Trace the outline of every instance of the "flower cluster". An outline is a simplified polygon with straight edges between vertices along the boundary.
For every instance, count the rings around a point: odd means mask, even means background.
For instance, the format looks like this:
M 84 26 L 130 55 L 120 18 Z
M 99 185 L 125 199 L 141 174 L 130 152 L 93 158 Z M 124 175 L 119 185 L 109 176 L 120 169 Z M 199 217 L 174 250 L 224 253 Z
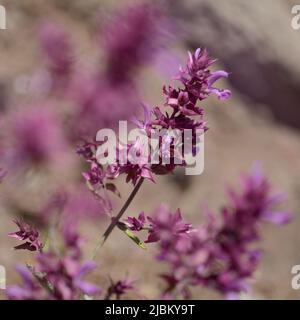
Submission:
M 129 7 L 128 10 L 120 12 L 104 29 L 104 48 L 107 60 L 106 67 L 106 76 L 114 83 L 126 82 L 132 78 L 132 73 L 136 71 L 139 67 L 145 64 L 153 58 L 153 54 L 157 51 L 162 41 L 162 29 L 166 26 L 163 21 L 162 12 L 152 3 L 143 1 L 137 5 Z
M 43 246 L 40 240 L 39 239 L 39 233 L 37 229 L 32 226 L 28 224 L 23 220 L 19 219 L 17 219 L 13 222 L 19 227 L 19 230 L 15 232 L 11 233 L 9 233 L 9 236 L 17 239 L 21 241 L 25 241 L 26 242 L 22 244 L 15 247 L 15 249 L 26 249 L 32 251 L 41 251 Z
M 141 212 L 137 218 L 129 216 L 125 222 L 125 223 L 130 230 L 137 232 L 144 230 L 148 230 L 148 237 L 145 243 L 151 243 L 160 241 L 161 245 L 165 247 L 172 246 L 173 237 L 180 237 L 185 235 L 192 231 L 192 225 L 185 222 L 182 217 L 180 210 L 178 208 L 174 214 L 171 213 L 166 205 L 161 205 L 155 212 L 152 217 L 147 217 L 147 222 L 144 212 Z
M 152 109 L 143 103 L 144 115 L 144 120 L 133 119 L 136 126 L 149 136 L 153 130 L 161 130 L 176 129 L 182 136 L 184 129 L 199 130 L 205 131 L 208 129 L 206 121 L 204 119 L 204 109 L 198 106 L 197 102 L 203 100 L 213 93 L 217 93 L 220 99 L 224 99 L 230 96 L 229 90 L 225 90 L 217 89 L 212 87 L 213 83 L 222 77 L 227 77 L 229 74 L 224 71 L 211 72 L 209 68 L 214 61 L 209 57 L 206 49 L 197 49 L 194 54 L 189 54 L 189 60 L 185 69 L 180 68 L 180 76 L 176 78 L 185 86 L 182 90 L 181 88 L 175 89 L 169 86 L 169 89 L 163 88 L 164 95 L 166 96 L 166 101 L 163 108 L 155 107 Z M 96 147 L 93 143 L 88 144 L 86 143 L 78 149 L 80 154 L 84 156 L 91 166 L 90 172 L 84 174 L 85 179 L 94 185 L 99 183 L 102 185 L 105 178 L 112 179 L 116 178 L 121 174 L 127 174 L 127 182 L 132 181 L 134 186 L 140 178 L 145 178 L 154 181 L 154 174 L 164 174 L 173 172 L 176 166 L 174 159 L 183 155 L 176 154 L 172 138 L 165 146 L 160 140 L 159 148 L 156 152 L 163 151 L 158 155 L 159 159 L 158 164 L 150 165 L 150 156 L 145 153 L 146 146 L 138 139 L 118 149 L 116 163 L 104 168 L 98 163 L 95 155 Z M 169 163 L 163 163 L 164 151 L 171 146 L 170 159 Z M 130 154 L 139 154 L 138 161 L 130 162 Z M 190 152 L 197 152 L 193 147 Z M 128 161 L 123 161 L 125 155 Z M 170 113 L 169 108 L 173 111 Z
M 88 261 L 83 264 L 80 262 L 81 252 L 80 246 L 81 238 L 77 233 L 71 232 L 69 228 L 64 234 L 64 238 L 66 255 L 61 256 L 51 249 L 47 251 L 40 250 L 36 258 L 36 264 L 33 266 L 27 264 L 27 268 L 22 266 L 18 267 L 17 270 L 20 274 L 24 283 L 20 286 L 12 286 L 7 289 L 6 293 L 9 299 L 22 300 L 35 300 L 39 299 L 56 300 L 74 300 L 79 299 L 83 294 L 93 296 L 101 292 L 97 286 L 91 283 L 84 281 L 82 278 L 97 266 L 94 262 Z M 17 235 L 23 236 L 20 231 Z M 25 248 L 31 250 L 31 246 Z M 22 233 L 25 227 L 22 226 Z M 29 226 L 25 226 L 27 230 Z M 36 243 L 39 240 L 35 239 Z M 38 233 L 34 235 L 37 237 Z
M 66 82 L 72 71 L 73 65 L 73 49 L 70 42 L 70 38 L 68 34 L 64 29 L 64 28 L 56 23 L 48 21 L 45 21 L 41 26 L 39 38 L 43 55 L 46 59 L 50 73 L 51 72 L 53 89 L 58 89 L 59 85 L 64 85 L 63 81 Z
M 39 164 L 57 161 L 61 159 L 63 150 L 65 150 L 65 141 L 63 135 L 56 117 L 52 111 L 44 106 L 43 108 L 29 108 L 17 114 L 13 120 L 12 134 L 15 141 L 13 153 L 13 159 L 14 165 L 33 164 Z
M 249 289 L 247 280 L 253 275 L 263 251 L 253 248 L 253 242 L 259 240 L 259 227 L 262 221 L 268 221 L 279 225 L 287 223 L 292 216 L 287 212 L 278 212 L 274 210 L 274 206 L 283 200 L 281 195 L 272 193 L 271 186 L 261 172 L 257 170 L 246 176 L 242 182 L 242 190 L 240 194 L 230 190 L 230 203 L 221 209 L 221 222 L 212 213 L 208 213 L 208 221 L 198 229 L 191 229 L 190 225 L 182 222 L 179 210 L 173 215 L 165 209 L 159 209 L 151 219 L 150 239 L 154 241 L 160 240 L 159 244 L 160 252 L 157 258 L 167 263 L 170 269 L 163 277 L 167 284 L 166 297 L 176 297 L 178 294 L 188 298 L 190 286 L 200 285 L 215 289 L 229 298 Z M 143 214 L 136 219 L 132 217 L 128 220 L 131 224 L 132 230 L 139 231 L 143 229 L 145 219 Z
M 101 35 L 103 46 L 104 64 L 106 69 L 102 70 L 103 63 L 95 73 L 85 72 L 80 71 L 75 75 L 71 88 L 71 94 L 75 99 L 78 108 L 78 112 L 74 119 L 74 128 L 81 138 L 91 139 L 100 128 L 116 128 L 119 120 L 129 120 L 137 110 L 141 99 L 136 83 L 136 79 L 139 71 L 142 67 L 150 64 L 158 54 L 160 50 L 160 43 L 166 40 L 167 36 L 163 31 L 164 27 L 163 14 L 161 11 L 153 2 L 146 0 L 124 9 L 120 12 L 110 21 L 103 26 Z
M 62 233 L 64 242 L 64 251 L 57 253 L 57 249 L 51 248 L 44 251 L 38 239 L 38 233 L 36 230 L 34 236 L 31 235 L 33 228 L 24 222 L 16 221 L 22 231 L 10 235 L 14 236 L 17 235 L 18 239 L 26 239 L 31 236 L 32 244 L 24 246 L 24 249 L 32 250 L 32 245 L 39 244 L 39 251 L 36 257 L 35 265 L 29 265 L 25 266 L 19 265 L 16 269 L 23 281 L 21 285 L 9 286 L 6 291 L 8 299 L 17 300 L 78 300 L 85 296 L 96 298 L 109 299 L 114 296 L 118 299 L 129 291 L 134 288 L 134 282 L 129 279 L 114 281 L 110 278 L 110 284 L 104 293 L 96 284 L 85 281 L 84 277 L 97 267 L 94 261 L 81 262 L 82 255 L 81 246 L 83 240 L 72 225 L 62 229 Z
M 47 253 L 40 253 L 37 257 L 37 263 L 35 267 L 19 267 L 17 270 L 23 278 L 23 286 L 11 286 L 5 291 L 9 299 L 18 300 L 38 300 L 42 299 L 47 300 L 77 300 L 84 294 L 91 296 L 99 293 L 100 289 L 96 286 L 81 279 L 89 272 L 96 267 L 94 262 L 88 262 L 82 265 L 77 261 L 69 257 L 58 258 L 52 251 Z

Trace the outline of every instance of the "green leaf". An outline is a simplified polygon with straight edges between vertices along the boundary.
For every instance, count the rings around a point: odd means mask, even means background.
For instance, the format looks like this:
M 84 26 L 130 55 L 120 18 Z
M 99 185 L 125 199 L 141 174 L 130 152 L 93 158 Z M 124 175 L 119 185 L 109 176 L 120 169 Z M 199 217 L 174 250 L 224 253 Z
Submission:
M 128 228 L 125 223 L 120 222 L 119 221 L 117 225 L 120 230 L 121 230 L 135 243 L 141 248 L 144 249 L 146 249 L 144 242 L 143 242 L 129 229 Z

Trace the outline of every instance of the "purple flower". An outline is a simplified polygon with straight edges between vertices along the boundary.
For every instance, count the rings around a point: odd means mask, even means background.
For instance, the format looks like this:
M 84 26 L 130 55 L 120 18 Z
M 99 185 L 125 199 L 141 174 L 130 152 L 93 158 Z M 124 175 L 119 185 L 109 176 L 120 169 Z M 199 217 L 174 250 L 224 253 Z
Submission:
M 149 131 L 151 128 L 152 124 L 151 115 L 151 111 L 150 107 L 146 104 L 143 103 L 142 105 L 144 113 L 144 121 L 140 121 L 134 117 L 132 120 L 133 123 L 140 129 L 145 130 L 146 133 L 149 133 Z
M 46 275 L 47 281 L 51 284 L 52 290 L 52 298 L 59 300 L 75 300 L 80 298 L 80 294 L 93 295 L 99 293 L 99 288 L 92 284 L 81 279 L 88 273 L 96 267 L 95 263 L 90 261 L 82 265 L 78 262 L 78 260 L 68 256 L 60 258 L 50 252 L 38 255 L 37 259 L 38 265 L 34 268 L 35 272 L 40 272 Z
M 140 178 L 144 178 L 154 182 L 154 178 L 152 172 L 150 163 L 150 156 L 145 150 L 146 146 L 138 139 L 136 141 L 125 146 L 121 146 L 117 151 L 117 159 L 116 164 L 109 165 L 107 169 L 107 176 L 109 179 L 113 179 L 117 178 L 120 174 L 126 174 L 126 182 L 131 182 L 135 185 Z
M 29 269 L 21 265 L 16 267 L 17 272 L 19 273 L 23 281 L 22 286 L 9 286 L 6 290 L 6 296 L 11 300 L 42 300 L 49 299 L 49 294 L 33 276 Z
M 73 123 L 74 130 L 77 134 L 79 138 L 84 138 L 90 140 L 100 128 L 117 128 L 118 122 L 120 120 L 129 120 L 133 115 L 139 105 L 140 99 L 138 91 L 134 85 L 133 79 L 129 80 L 124 83 L 112 84 L 108 82 L 107 78 L 96 75 L 87 75 L 80 73 L 75 78 L 72 90 L 71 90 L 77 105 L 79 106 L 78 112 L 74 118 Z
M 17 114 L 16 118 L 14 119 L 13 130 L 14 137 L 16 141 L 15 146 L 15 151 L 14 162 L 19 163 L 26 161 L 32 163 L 44 163 L 54 161 L 61 161 L 65 147 L 65 141 L 58 122 L 54 114 L 48 108 L 39 108 L 31 109 L 31 108 Z
M 146 241 L 147 243 L 161 241 L 162 245 L 166 247 L 170 244 L 170 240 L 172 240 L 174 236 L 178 236 L 189 233 L 192 229 L 192 226 L 184 221 L 181 214 L 180 209 L 177 209 L 174 214 L 170 212 L 167 206 L 161 205 L 156 211 L 152 217 L 147 217 L 150 222 L 150 227 L 148 239 Z
M 39 232 L 33 227 L 28 224 L 24 221 L 20 219 L 13 220 L 19 228 L 19 230 L 15 232 L 9 234 L 10 237 L 13 237 L 21 241 L 25 241 L 26 242 L 22 244 L 15 247 L 15 249 L 26 249 L 32 251 L 41 251 L 43 246 L 39 239 Z
M 221 100 L 225 100 L 229 98 L 230 98 L 231 94 L 230 90 L 226 89 L 227 90 L 218 89 L 211 86 L 215 83 L 215 82 L 221 78 L 227 78 L 229 74 L 226 71 L 220 70 L 219 71 L 213 72 L 209 78 L 208 77 L 208 82 L 209 92 L 216 95 Z
M 129 229 L 133 231 L 141 231 L 144 227 L 146 220 L 144 212 L 141 212 L 138 217 L 138 218 L 133 217 L 129 217 L 127 218 L 127 222 L 129 225 Z
M 89 171 L 82 173 L 83 177 L 93 185 L 99 184 L 103 184 L 104 179 L 105 177 L 105 173 L 101 166 L 94 161 L 90 161 L 91 168 Z
M 42 50 L 46 57 L 49 64 L 49 67 L 55 77 L 65 77 L 69 75 L 72 69 L 73 65 L 73 50 L 71 46 L 69 36 L 65 30 L 58 24 L 54 22 L 47 21 L 42 24 L 40 30 L 40 41 Z
M 233 190 L 229 190 L 229 196 L 231 202 L 229 206 L 222 208 L 222 216 L 227 229 L 232 229 L 244 239 L 254 240 L 258 238 L 257 229 L 257 223 L 261 221 L 268 221 L 277 224 L 286 224 L 291 218 L 291 214 L 288 212 L 279 212 L 273 209 L 274 206 L 281 203 L 284 199 L 283 195 L 273 192 L 270 184 L 263 174 L 260 167 L 257 164 L 252 170 L 251 174 L 247 175 L 242 178 L 242 188 L 240 194 Z
M 212 86 L 216 81 L 223 77 L 228 77 L 228 73 L 224 71 L 218 71 L 211 73 L 208 68 L 216 61 L 209 57 L 207 49 L 202 49 L 198 48 L 194 54 L 189 53 L 189 60 L 185 69 L 181 68 L 179 76 L 176 78 L 179 80 L 185 85 L 186 89 L 185 89 L 189 94 L 192 101 L 195 101 L 195 99 L 203 100 L 211 93 L 215 94 L 222 100 L 229 98 L 231 94 L 229 90 L 223 90 L 217 89 Z
M 37 258 L 37 265 L 30 268 L 30 271 L 24 267 L 18 268 L 18 271 L 21 275 L 24 283 L 20 286 L 11 286 L 6 291 L 7 297 L 10 299 L 23 300 L 79 300 L 83 294 L 93 296 L 100 293 L 100 289 L 92 283 L 86 282 L 83 277 L 97 266 L 93 262 L 87 262 L 82 265 L 75 259 L 68 257 L 57 257 L 51 252 L 40 253 Z
M 50 250 L 46 252 L 41 252 L 37 255 L 35 265 L 27 268 L 18 268 L 24 283 L 20 286 L 15 286 L 8 288 L 7 293 L 8 298 L 13 299 L 33 299 L 62 300 L 74 300 L 81 299 L 83 294 L 94 296 L 100 293 L 100 289 L 95 285 L 84 280 L 85 276 L 97 266 L 94 262 L 88 261 L 82 264 L 80 261 L 81 253 L 81 247 L 82 239 L 75 230 L 76 226 L 72 225 L 63 229 L 63 235 L 65 246 L 65 255 L 59 255 Z
M 142 3 L 128 7 L 117 15 L 104 30 L 105 34 L 105 41 L 104 46 L 107 59 L 107 75 L 113 83 L 126 81 L 137 68 L 150 61 L 158 49 L 159 39 L 162 35 L 160 29 L 162 22 L 161 12 L 149 1 L 142 1 Z
M 259 228 L 260 224 L 266 220 L 278 224 L 285 224 L 291 217 L 290 213 L 274 211 L 274 205 L 278 204 L 283 198 L 273 194 L 271 186 L 257 166 L 250 174 L 243 177 L 242 186 L 239 192 L 231 190 L 229 204 L 221 209 L 221 221 L 217 220 L 213 214 L 209 212 L 207 222 L 197 229 L 187 232 L 187 227 L 179 221 L 179 227 L 167 227 L 174 225 L 174 220 L 180 221 L 180 219 L 170 219 L 168 224 L 167 214 L 163 214 L 161 220 L 165 223 L 155 224 L 154 231 L 159 230 L 160 240 L 159 244 L 160 248 L 159 260 L 168 263 L 170 271 L 162 276 L 167 285 L 165 294 L 170 295 L 174 292 L 181 293 L 184 297 L 188 297 L 190 286 L 200 285 L 216 289 L 227 297 L 231 297 L 249 289 L 248 280 L 253 276 L 262 255 L 262 250 L 254 247 L 254 242 L 260 239 Z M 183 234 L 174 230 L 186 230 Z M 165 227 L 158 227 L 160 225 Z
M 84 239 L 78 234 L 77 229 L 77 221 L 71 221 L 67 218 L 63 226 L 62 231 L 63 236 L 66 248 L 69 256 L 76 260 L 80 259 L 82 255 L 81 246 L 84 241 Z
M 101 197 L 90 193 L 84 186 L 80 187 L 77 186 L 74 190 L 72 187 L 69 191 L 69 195 L 67 204 L 64 210 L 65 218 L 68 222 L 73 221 L 71 222 L 77 224 L 76 221 L 81 219 L 85 219 L 87 217 L 98 219 L 104 216 L 104 214 L 107 210 L 106 208 L 107 204 L 103 202 Z
M 133 289 L 134 289 L 134 281 L 131 281 L 127 279 L 123 280 L 120 280 L 116 282 L 113 282 L 111 279 L 111 284 L 108 290 L 107 297 L 111 297 L 112 295 L 116 295 L 117 300 L 119 300 L 121 296 L 125 294 L 129 291 Z
M 95 157 L 94 156 L 97 148 L 97 144 L 96 143 L 92 143 L 86 142 L 84 144 L 80 145 L 77 146 L 76 151 L 77 154 L 82 156 L 87 160 L 94 160 Z
M 149 137 L 154 130 L 166 130 L 173 129 L 178 130 L 181 138 L 184 130 L 189 129 L 193 130 L 191 145 L 187 150 L 195 156 L 199 151 L 196 146 L 199 137 L 196 136 L 196 130 L 203 132 L 208 130 L 207 123 L 204 118 L 204 109 L 196 105 L 198 100 L 202 100 L 208 97 L 210 90 L 218 90 L 211 86 L 220 78 L 228 75 L 225 71 L 219 71 L 211 73 L 208 67 L 215 61 L 208 56 L 207 50 L 197 49 L 193 55 L 189 54 L 189 59 L 186 70 L 181 69 L 181 73 L 179 79 L 184 85 L 184 89 L 163 88 L 164 95 L 166 96 L 166 101 L 165 106 L 169 106 L 174 109 L 172 113 L 167 110 L 157 107 L 151 108 L 147 105 L 143 103 L 144 116 L 144 120 L 140 121 L 134 118 L 134 122 L 139 129 L 143 131 L 145 135 Z M 186 166 L 182 153 L 178 149 L 184 147 L 183 142 L 180 146 L 174 145 L 174 138 L 169 138 L 163 140 L 159 138 L 157 149 L 153 150 L 158 161 L 157 164 L 151 165 L 151 157 L 146 150 L 150 145 L 144 145 L 138 138 L 134 143 L 129 143 L 118 148 L 116 163 L 108 165 L 106 168 L 101 168 L 98 164 L 94 164 L 95 154 L 95 150 L 92 150 L 92 143 L 78 149 L 78 153 L 83 154 L 87 161 L 92 163 L 92 167 L 90 171 L 84 173 L 84 177 L 93 185 L 103 182 L 104 176 L 108 179 L 115 179 L 122 174 L 126 174 L 126 182 L 132 181 L 134 186 L 141 177 L 149 180 L 154 181 L 154 174 L 163 174 L 172 173 L 177 165 Z M 139 157 L 131 161 L 130 156 L 139 154 Z M 101 95 L 101 104 L 104 98 Z M 93 112 L 89 113 L 94 117 Z M 164 161 L 167 156 L 168 161 Z

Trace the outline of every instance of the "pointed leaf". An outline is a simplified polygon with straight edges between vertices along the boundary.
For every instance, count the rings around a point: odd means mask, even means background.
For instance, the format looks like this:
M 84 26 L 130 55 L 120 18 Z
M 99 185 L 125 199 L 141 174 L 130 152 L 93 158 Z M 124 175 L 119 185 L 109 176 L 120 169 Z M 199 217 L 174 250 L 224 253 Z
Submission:
M 141 248 L 144 249 L 146 249 L 144 242 L 143 242 L 129 229 L 128 228 L 124 223 L 119 222 L 117 225 L 119 229 L 123 231 L 129 238 Z

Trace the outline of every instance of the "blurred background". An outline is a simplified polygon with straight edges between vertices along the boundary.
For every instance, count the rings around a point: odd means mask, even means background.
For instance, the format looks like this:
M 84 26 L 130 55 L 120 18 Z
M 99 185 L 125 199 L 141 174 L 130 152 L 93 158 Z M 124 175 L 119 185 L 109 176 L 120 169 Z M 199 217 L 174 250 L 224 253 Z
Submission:
M 96 241 L 103 232 L 109 221 L 90 200 L 81 174 L 84 164 L 75 152 L 78 133 L 87 135 L 101 126 L 114 125 L 115 120 L 129 115 L 142 100 L 152 105 L 163 103 L 162 85 L 171 83 L 170 78 L 177 72 L 178 64 L 185 64 L 187 51 L 206 46 L 212 56 L 218 58 L 217 67 L 230 72 L 230 77 L 221 87 L 232 89 L 232 98 L 222 103 L 213 97 L 204 102 L 210 129 L 205 138 L 205 169 L 201 176 L 185 176 L 180 172 L 168 177 L 157 177 L 156 184 L 146 182 L 127 212 L 133 216 L 143 210 L 149 215 L 161 202 L 169 204 L 173 211 L 179 206 L 187 220 L 199 225 L 203 217 L 203 208 L 207 206 L 216 211 L 226 202 L 224 187 L 237 185 L 240 174 L 249 170 L 254 162 L 259 160 L 273 185 L 289 195 L 285 207 L 294 213 L 293 222 L 281 228 L 265 225 L 262 230 L 262 247 L 265 253 L 253 281 L 253 290 L 247 298 L 258 299 L 298 299 L 300 292 L 291 288 L 291 267 L 300 263 L 300 217 L 298 213 L 300 206 L 300 30 L 293 30 L 291 25 L 293 1 L 283 0 L 226 0 L 181 0 L 155 1 L 156 10 L 149 19 L 151 28 L 141 25 L 142 39 L 145 45 L 130 63 L 137 65 L 128 73 L 119 73 L 107 83 L 100 79 L 101 89 L 92 89 L 99 74 L 114 74 L 114 66 L 121 62 L 110 58 L 109 52 L 113 52 L 114 44 L 110 37 L 126 27 L 128 16 L 122 14 L 128 5 L 134 6 L 139 1 L 123 0 L 53 0 L 49 1 L 27 0 L 1 0 L 7 11 L 7 29 L 0 32 L 0 168 L 6 166 L 11 173 L 0 186 L 0 265 L 7 267 L 7 285 L 19 281 L 13 266 L 32 260 L 32 254 L 13 250 L 15 240 L 7 237 L 7 233 L 16 230 L 11 218 L 21 215 L 43 224 L 50 199 L 55 199 L 58 204 L 66 193 L 69 197 L 68 214 L 75 214 L 81 217 L 80 229 L 87 238 L 83 248 L 88 258 Z M 113 277 L 129 276 L 138 280 L 139 297 L 156 298 L 162 285 L 157 275 L 162 272 L 161 265 L 152 260 L 155 249 L 140 250 L 116 230 L 99 253 L 97 262 L 100 266 L 93 276 L 100 283 L 105 283 L 109 274 Z M 53 69 L 43 53 L 43 41 L 55 34 L 57 25 L 64 29 L 73 51 L 74 74 L 71 81 L 62 77 L 59 69 Z M 42 146 L 47 140 L 51 150 L 38 150 L 28 154 L 30 147 L 23 142 L 31 139 Z M 196 289 L 194 297 L 198 299 L 222 298 L 211 291 Z M 132 186 L 121 181 L 117 184 L 124 200 L 130 192 Z M 41 123 L 42 128 L 26 128 L 25 123 Z M 68 58 L 69 46 L 63 43 L 61 48 Z M 97 91 L 97 103 L 91 104 L 86 102 L 95 95 Z M 115 197 L 114 204 L 117 209 L 123 202 Z M 119 84 L 123 78 L 130 86 Z M 67 68 L 62 57 L 62 69 Z M 50 162 L 46 152 L 52 152 Z M 44 133 L 39 137 L 39 129 Z

